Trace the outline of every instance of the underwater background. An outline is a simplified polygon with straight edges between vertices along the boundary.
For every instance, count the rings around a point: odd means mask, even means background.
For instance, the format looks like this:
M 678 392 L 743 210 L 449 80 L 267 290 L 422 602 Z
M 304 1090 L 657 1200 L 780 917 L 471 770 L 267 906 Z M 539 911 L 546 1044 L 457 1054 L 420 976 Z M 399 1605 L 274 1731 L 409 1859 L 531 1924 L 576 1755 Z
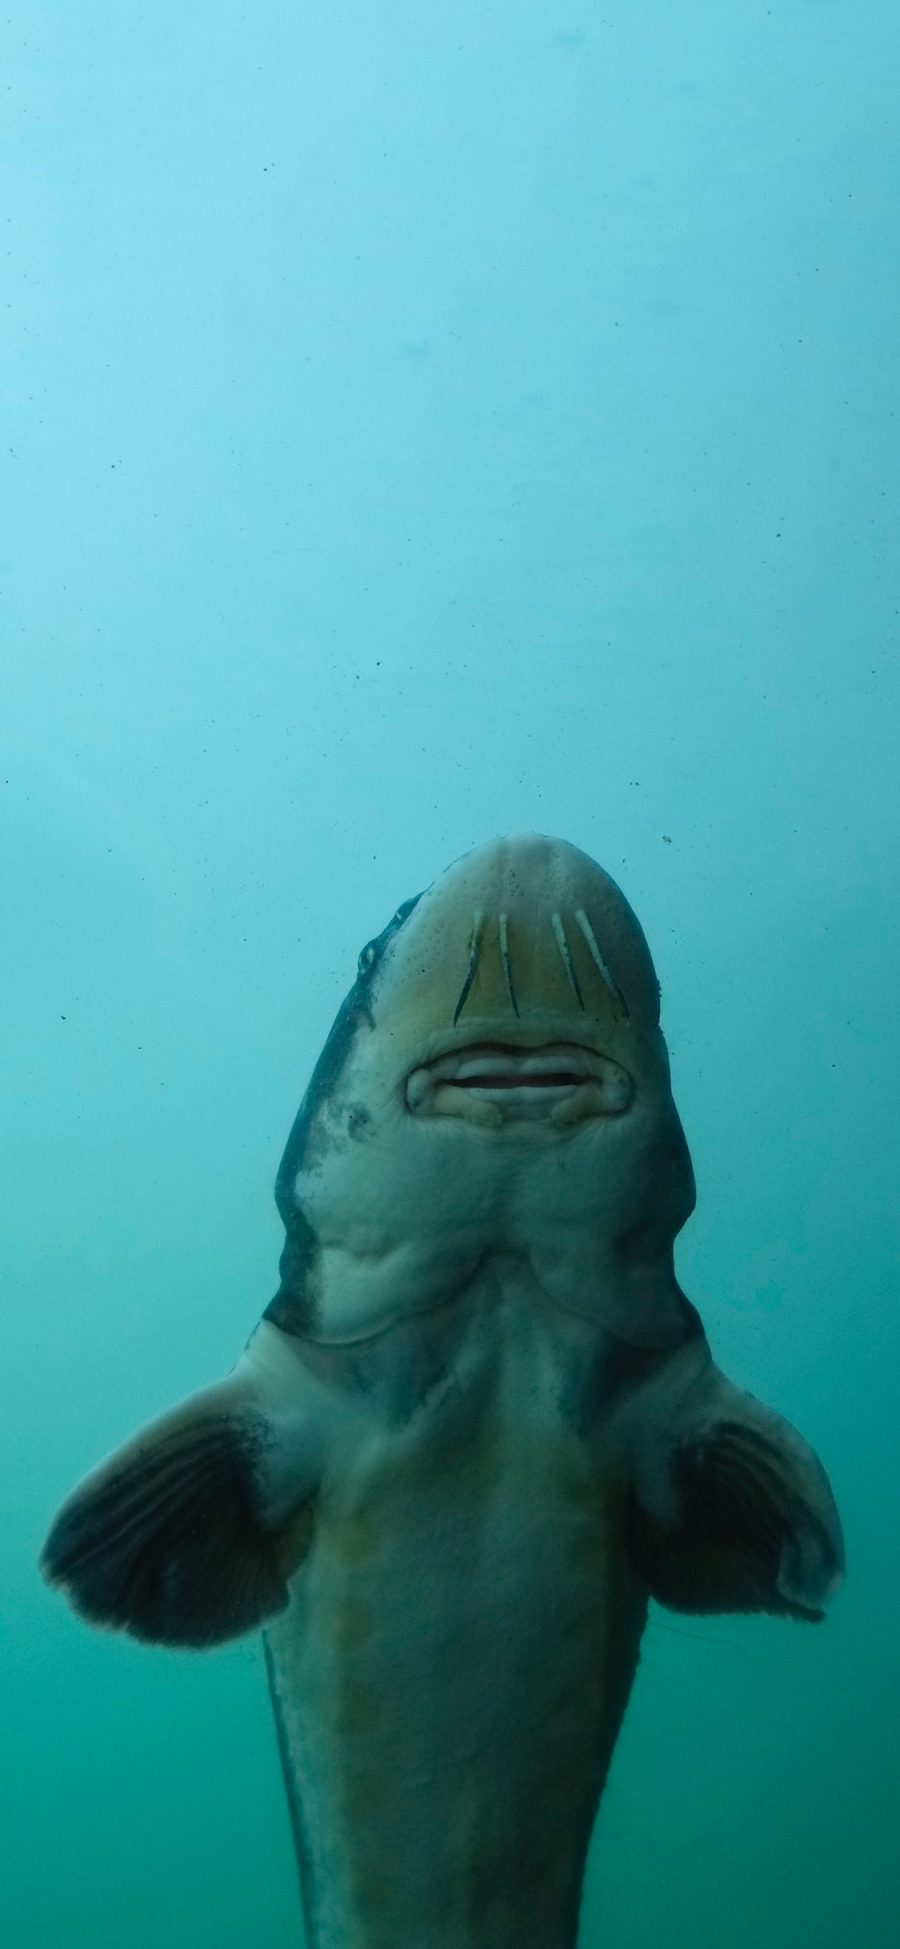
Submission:
M 298 1101 L 364 942 L 454 857 L 503 830 L 556 832 L 600 859 L 638 910 L 660 974 L 675 1093 L 696 1166 L 699 1206 L 676 1250 L 679 1274 L 726 1372 L 795 1421 L 825 1460 L 845 1522 L 849 1577 L 824 1626 L 653 1613 L 591 1852 L 582 1949 L 886 1949 L 900 1938 L 897 1163 L 898 491 L 898 12 L 880 0 L 705 0 L 405 0 L 127 6 L 84 0 L 7 11 L 3 739 L 4 1093 L 0 1926 L 3 1942 L 77 1949 L 283 1949 L 302 1941 L 293 1854 L 258 1639 L 205 1656 L 156 1651 L 86 1629 L 40 1581 L 35 1559 L 51 1516 L 78 1477 L 151 1416 L 231 1366 L 278 1281 L 273 1177 Z

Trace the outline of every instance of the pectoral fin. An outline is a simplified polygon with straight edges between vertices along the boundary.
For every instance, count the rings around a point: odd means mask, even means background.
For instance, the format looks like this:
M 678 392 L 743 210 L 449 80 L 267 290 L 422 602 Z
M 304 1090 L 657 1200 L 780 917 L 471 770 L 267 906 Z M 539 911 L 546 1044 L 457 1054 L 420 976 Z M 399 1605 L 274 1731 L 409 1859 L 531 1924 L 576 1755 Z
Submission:
M 786 1421 L 752 1397 L 735 1389 L 711 1363 L 703 1384 L 691 1386 L 676 1418 L 663 1467 L 658 1461 L 639 1479 L 628 1509 L 628 1541 L 633 1562 L 657 1601 L 673 1609 L 688 1612 L 762 1611 L 817 1622 L 842 1579 L 844 1558 L 840 1522 L 826 1474 L 811 1448 Z
M 290 1498 L 281 1479 L 285 1470 L 284 1440 L 245 1384 L 233 1377 L 204 1391 L 142 1431 L 97 1469 L 70 1495 L 51 1528 L 40 1563 L 47 1581 L 64 1588 L 75 1609 L 94 1624 L 126 1630 L 140 1639 L 198 1649 L 253 1631 L 287 1604 L 287 1581 L 308 1547 L 312 1521 L 311 1485 L 297 1478 Z

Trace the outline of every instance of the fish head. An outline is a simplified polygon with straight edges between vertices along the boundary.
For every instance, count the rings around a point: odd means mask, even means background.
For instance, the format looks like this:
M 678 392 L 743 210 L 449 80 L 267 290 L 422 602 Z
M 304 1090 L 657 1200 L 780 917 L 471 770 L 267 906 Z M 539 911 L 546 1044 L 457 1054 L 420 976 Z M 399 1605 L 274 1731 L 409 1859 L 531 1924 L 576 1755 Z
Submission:
M 690 1159 L 671 1096 L 668 1056 L 659 1023 L 659 988 L 647 943 L 633 910 L 612 878 L 583 851 L 554 837 L 527 834 L 499 839 L 458 858 L 423 894 L 405 903 L 360 954 L 357 975 L 317 1066 L 282 1163 L 276 1193 L 282 1215 L 301 1252 L 287 1255 L 289 1282 L 313 1267 L 312 1245 L 372 1259 L 412 1255 L 421 1272 L 422 1238 L 431 1238 L 434 1263 L 458 1255 L 462 1267 L 491 1249 L 548 1259 L 560 1238 L 591 1240 L 595 1284 L 609 1256 L 664 1258 L 695 1201 Z

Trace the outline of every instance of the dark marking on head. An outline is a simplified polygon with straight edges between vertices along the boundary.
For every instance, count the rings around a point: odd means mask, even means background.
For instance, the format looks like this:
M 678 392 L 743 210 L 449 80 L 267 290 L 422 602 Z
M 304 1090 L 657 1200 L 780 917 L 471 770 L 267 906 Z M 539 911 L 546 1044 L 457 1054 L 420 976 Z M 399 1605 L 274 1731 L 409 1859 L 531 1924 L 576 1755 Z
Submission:
M 277 1173 L 275 1187 L 276 1204 L 285 1226 L 289 1227 L 296 1209 L 295 1180 L 307 1156 L 311 1127 L 316 1113 L 334 1089 L 364 1022 L 372 1020 L 368 1002 L 368 978 L 361 975 L 341 1005 L 314 1070 L 293 1125 Z
M 365 944 L 358 957 L 357 968 L 357 980 L 353 991 L 363 1002 L 367 1002 L 369 989 L 383 959 L 386 948 L 405 922 L 421 897 L 421 893 L 401 903 L 380 933 Z M 369 1021 L 373 1020 L 370 1012 Z
M 592 958 L 603 980 L 616 1001 L 625 1019 L 630 1019 L 630 1013 L 624 996 L 613 976 L 600 950 L 595 933 L 585 909 L 577 909 L 575 915 L 575 920 L 585 940 Z M 656 982 L 657 1000 L 660 986 Z
M 305 1338 L 316 1330 L 317 1314 L 315 1305 L 307 1294 L 291 1290 L 282 1285 L 264 1310 L 262 1317 L 287 1335 L 298 1338 Z
M 388 945 L 415 907 L 421 894 L 402 902 L 383 931 L 364 946 L 359 958 L 356 982 L 341 1005 L 314 1070 L 293 1125 L 276 1175 L 275 1200 L 287 1234 L 280 1264 L 281 1286 L 266 1315 L 285 1330 L 300 1335 L 310 1331 L 315 1319 L 315 1296 L 311 1289 L 318 1250 L 316 1235 L 297 1202 L 295 1186 L 298 1173 L 308 1160 L 312 1126 L 317 1112 L 334 1090 L 363 1025 L 374 1027 L 375 1019 L 372 1007 L 372 985 Z M 364 1136 L 369 1118 L 363 1106 L 355 1105 L 349 1112 L 348 1133 L 354 1140 Z
M 395 1329 L 380 1378 L 390 1426 L 398 1428 L 407 1425 L 424 1406 L 429 1397 L 446 1377 L 447 1363 L 442 1334 L 422 1330 L 421 1322 L 415 1322 L 411 1328 L 404 1323 L 405 1330 Z
M 580 1009 L 584 1011 L 585 1005 L 561 915 L 554 912 L 551 917 L 552 931 L 564 965 L 566 973 Z
M 472 987 L 477 970 L 481 946 L 483 917 L 481 911 L 477 910 L 474 915 L 468 946 L 468 959 L 467 970 L 459 997 L 453 1013 L 453 1024 L 455 1028 Z
M 587 1438 L 619 1392 L 628 1387 L 641 1385 L 670 1354 L 670 1349 L 663 1350 L 634 1346 L 610 1333 L 602 1333 L 593 1337 L 588 1348 L 582 1347 L 571 1351 L 566 1359 L 558 1399 L 559 1412 L 581 1439 Z
M 302 1358 L 307 1369 L 332 1390 L 359 1396 L 372 1393 L 376 1379 L 376 1360 L 369 1343 L 329 1344 L 307 1338 L 302 1351 Z
M 405 1426 L 426 1406 L 434 1406 L 434 1396 L 445 1384 L 465 1332 L 465 1323 L 453 1304 L 429 1314 L 395 1322 L 391 1332 L 355 1343 L 322 1343 L 308 1336 L 299 1352 L 306 1367 L 331 1390 L 353 1396 L 375 1396 L 388 1425 L 395 1429 Z
M 317 1271 L 319 1255 L 318 1237 L 302 1206 L 295 1200 L 285 1218 L 286 1237 L 279 1264 L 281 1284 L 263 1316 L 287 1333 L 301 1338 L 315 1329 L 317 1314 Z
M 499 919 L 499 933 L 501 958 L 509 1001 L 517 1018 L 520 1014 L 514 985 L 510 950 L 509 946 L 508 917 L 505 913 L 501 913 Z
M 670 1359 L 674 1350 L 673 1343 L 661 1348 L 635 1346 L 609 1331 L 594 1337 L 588 1349 L 580 1348 L 567 1354 L 558 1401 L 559 1411 L 580 1438 L 585 1440 L 621 1391 L 641 1386 Z M 680 1291 L 683 1331 L 681 1344 L 703 1332 L 700 1315 Z
M 621 1225 L 612 1242 L 616 1256 L 632 1275 L 637 1275 L 641 1267 L 652 1267 L 656 1271 L 664 1265 L 673 1278 L 673 1241 L 693 1211 L 696 1201 L 696 1187 L 691 1159 L 683 1128 L 672 1105 L 662 1125 L 643 1151 L 640 1187 L 640 1201 L 631 1208 L 637 1214 Z

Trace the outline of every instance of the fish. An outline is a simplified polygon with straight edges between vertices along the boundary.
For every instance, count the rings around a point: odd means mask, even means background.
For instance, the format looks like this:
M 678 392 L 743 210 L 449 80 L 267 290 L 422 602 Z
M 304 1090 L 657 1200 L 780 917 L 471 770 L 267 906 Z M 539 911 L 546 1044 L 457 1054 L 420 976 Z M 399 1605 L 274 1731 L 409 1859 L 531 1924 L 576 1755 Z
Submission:
M 78 1485 L 51 1525 L 40 1567 L 87 1621 L 154 1644 L 204 1649 L 261 1630 L 311 1949 L 575 1949 L 588 1844 L 636 1670 L 650 1600 L 681 1614 L 752 1612 L 819 1622 L 845 1571 L 840 1519 L 822 1462 L 787 1420 L 726 1378 L 675 1272 L 674 1241 L 696 1203 L 691 1157 L 673 1098 L 656 971 L 639 921 L 613 878 L 575 845 L 537 832 L 505 836 L 462 855 L 367 943 L 306 1090 L 277 1174 L 275 1195 L 285 1235 L 277 1288 L 232 1371 L 144 1427 Z

